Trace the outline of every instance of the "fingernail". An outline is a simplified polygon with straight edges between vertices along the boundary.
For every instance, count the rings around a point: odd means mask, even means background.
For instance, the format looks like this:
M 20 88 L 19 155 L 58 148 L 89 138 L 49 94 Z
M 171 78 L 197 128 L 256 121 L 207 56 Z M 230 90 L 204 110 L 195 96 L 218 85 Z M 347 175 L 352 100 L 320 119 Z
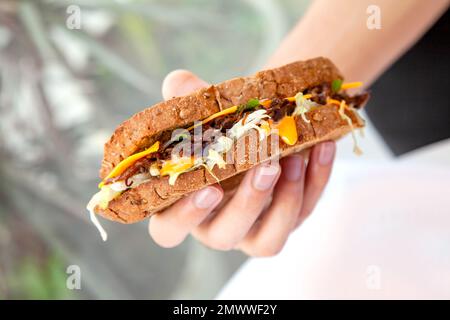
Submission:
M 220 191 L 215 188 L 211 187 L 207 187 L 195 193 L 194 198 L 194 205 L 199 209 L 206 209 L 210 208 L 217 203 L 220 199 Z
M 285 178 L 289 181 L 293 182 L 297 181 L 301 178 L 303 169 L 304 161 L 303 157 L 296 155 L 295 156 L 291 156 L 285 159 L 284 161 L 283 170 L 283 174 Z
M 252 183 L 254 188 L 258 190 L 263 191 L 270 189 L 274 184 L 280 170 L 279 165 L 270 164 L 268 165 L 260 165 L 256 170 L 254 174 Z
M 335 149 L 335 144 L 332 142 L 323 142 L 320 147 L 318 160 L 319 164 L 324 166 L 327 165 L 331 164 L 332 161 L 334 157 Z

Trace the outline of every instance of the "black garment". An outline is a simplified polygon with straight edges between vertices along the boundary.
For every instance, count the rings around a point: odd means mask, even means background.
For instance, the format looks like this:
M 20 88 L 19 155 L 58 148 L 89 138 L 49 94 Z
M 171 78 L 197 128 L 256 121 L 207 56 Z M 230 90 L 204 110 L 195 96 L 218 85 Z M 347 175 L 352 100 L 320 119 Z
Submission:
M 443 139 L 450 138 L 450 103 L 449 99 L 450 91 L 449 79 L 450 75 L 450 11 L 447 11 L 425 35 L 422 39 L 377 80 L 371 89 L 372 97 L 366 109 L 370 118 L 394 154 L 399 155 L 412 150 Z

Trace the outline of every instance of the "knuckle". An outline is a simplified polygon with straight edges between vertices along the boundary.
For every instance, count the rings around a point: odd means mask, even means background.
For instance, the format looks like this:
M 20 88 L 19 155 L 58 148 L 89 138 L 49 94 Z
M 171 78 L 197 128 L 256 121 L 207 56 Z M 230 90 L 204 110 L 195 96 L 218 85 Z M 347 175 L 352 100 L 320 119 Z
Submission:
M 272 244 L 268 245 L 269 244 L 257 244 L 259 245 L 255 245 L 245 251 L 250 255 L 256 257 L 271 257 L 279 254 L 283 248 L 283 245 L 276 244 Z
M 313 179 L 311 179 L 311 183 L 314 188 L 318 189 L 322 189 L 327 184 L 328 178 L 328 174 L 318 173 L 313 176 Z
M 233 202 L 233 211 L 245 213 L 247 214 L 243 214 L 241 219 L 246 222 L 245 219 L 249 219 L 252 220 L 255 215 L 259 215 L 266 203 L 268 198 L 271 199 L 271 192 L 267 191 L 261 191 L 259 195 L 256 191 L 249 191 L 244 198 L 243 196 Z M 264 196 L 260 196 L 262 192 L 264 192 Z
M 233 249 L 235 245 L 233 242 L 223 236 L 214 234 L 209 236 L 206 245 L 216 250 L 224 251 L 228 251 Z
M 265 249 L 264 249 L 260 252 L 260 256 L 263 257 L 269 257 L 277 255 L 281 252 L 282 247 L 270 247 Z

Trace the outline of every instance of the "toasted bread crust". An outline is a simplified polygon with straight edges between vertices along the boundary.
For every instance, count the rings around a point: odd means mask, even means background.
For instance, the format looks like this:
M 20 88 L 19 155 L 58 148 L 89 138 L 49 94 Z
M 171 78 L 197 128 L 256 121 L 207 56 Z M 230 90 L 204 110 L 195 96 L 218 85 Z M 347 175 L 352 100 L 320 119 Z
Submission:
M 298 92 L 325 82 L 330 82 L 337 78 L 343 79 L 342 75 L 331 61 L 325 58 L 320 57 L 311 60 L 296 62 L 274 69 L 261 71 L 250 77 L 235 78 L 197 91 L 189 95 L 175 98 L 159 103 L 136 114 L 119 126 L 104 147 L 104 157 L 100 171 L 100 178 L 104 179 L 117 164 L 125 158 L 133 154 L 140 149 L 157 141 L 160 133 L 167 130 L 171 130 L 188 125 L 194 121 L 203 119 L 225 108 L 245 103 L 252 98 L 283 98 L 294 95 Z
M 96 209 L 99 214 L 108 219 L 124 223 L 134 223 L 162 210 L 188 194 L 217 182 L 205 169 L 201 168 L 194 171 L 188 172 L 179 176 L 174 186 L 168 185 L 168 177 L 155 177 L 148 182 L 126 191 L 120 196 L 109 203 L 109 207 L 105 210 Z M 352 128 L 339 116 L 338 107 L 332 104 L 315 109 L 308 113 L 310 123 L 304 122 L 299 116 L 296 119 L 299 136 L 298 142 L 293 146 L 286 145 L 278 137 L 273 135 L 269 137 L 279 139 L 279 153 L 270 155 L 266 158 L 258 158 L 256 163 L 250 163 L 247 156 L 243 161 L 229 165 L 224 169 L 219 169 L 215 167 L 213 171 L 219 180 L 224 181 L 225 189 L 233 189 L 242 177 L 242 173 L 259 163 L 277 156 L 283 157 L 306 149 L 317 143 L 328 140 L 336 140 L 349 132 Z M 266 139 L 261 142 L 254 144 L 246 143 L 246 156 L 256 153 L 265 144 L 269 144 L 270 140 Z M 346 114 L 351 118 L 355 128 L 364 127 L 364 122 L 355 112 L 347 110 Z

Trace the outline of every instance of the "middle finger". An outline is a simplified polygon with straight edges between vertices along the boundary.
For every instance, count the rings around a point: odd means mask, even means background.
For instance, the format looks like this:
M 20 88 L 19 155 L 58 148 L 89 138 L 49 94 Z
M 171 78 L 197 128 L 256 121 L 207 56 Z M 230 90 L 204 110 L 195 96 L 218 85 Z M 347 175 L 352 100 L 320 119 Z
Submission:
M 259 224 L 256 224 L 238 247 L 251 256 L 269 256 L 277 254 L 284 245 L 290 233 L 302 206 L 305 171 L 304 157 L 300 155 L 293 155 L 281 160 L 282 171 L 282 175 L 277 184 L 271 205 L 264 214 Z
M 229 250 L 235 247 L 238 242 L 243 239 L 263 210 L 266 204 L 266 200 L 271 194 L 280 174 L 280 167 L 277 162 L 262 164 L 248 172 L 231 200 L 210 220 L 202 224 L 195 230 L 194 235 L 212 248 L 222 250 Z

